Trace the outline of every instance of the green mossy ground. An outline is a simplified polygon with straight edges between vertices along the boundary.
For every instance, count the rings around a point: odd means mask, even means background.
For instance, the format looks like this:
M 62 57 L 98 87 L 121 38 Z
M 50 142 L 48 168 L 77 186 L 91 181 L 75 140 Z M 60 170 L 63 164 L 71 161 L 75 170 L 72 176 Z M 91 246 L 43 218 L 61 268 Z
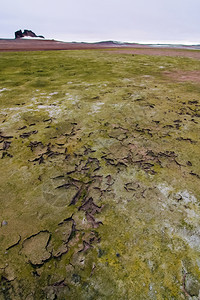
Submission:
M 200 86 L 196 83 L 175 81 L 166 76 L 165 72 L 200 70 L 200 60 L 177 57 L 160 57 L 123 54 L 94 50 L 90 51 L 73 51 L 0 53 L 0 207 L 1 211 L 0 244 L 0 268 L 1 274 L 0 299 L 135 299 L 198 299 L 200 287 L 200 247 L 199 228 L 200 222 L 199 193 L 200 174 L 199 153 L 199 126 Z

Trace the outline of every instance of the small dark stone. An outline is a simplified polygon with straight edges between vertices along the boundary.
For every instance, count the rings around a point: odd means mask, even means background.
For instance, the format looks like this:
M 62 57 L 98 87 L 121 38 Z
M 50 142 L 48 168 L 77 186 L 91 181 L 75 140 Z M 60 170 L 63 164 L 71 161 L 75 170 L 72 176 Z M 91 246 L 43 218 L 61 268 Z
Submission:
M 7 221 L 3 220 L 1 224 L 2 226 L 6 226 L 8 224 Z
M 105 251 L 100 248 L 98 250 L 98 257 L 101 258 L 105 253 Z
M 180 202 L 178 201 L 182 200 L 182 196 L 180 194 L 176 194 L 175 197 L 174 197 L 177 202 Z
M 80 283 L 81 279 L 81 277 L 77 274 L 73 274 L 72 277 L 72 281 L 75 283 Z

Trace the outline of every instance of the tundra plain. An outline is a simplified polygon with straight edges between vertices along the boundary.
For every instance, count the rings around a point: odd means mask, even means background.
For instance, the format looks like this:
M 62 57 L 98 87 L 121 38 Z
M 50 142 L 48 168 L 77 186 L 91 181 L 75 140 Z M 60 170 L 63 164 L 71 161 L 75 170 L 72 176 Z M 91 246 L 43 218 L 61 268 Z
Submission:
M 179 50 L 179 56 L 165 56 L 145 55 L 131 50 L 127 53 L 120 49 L 97 50 L 17 52 L 0 53 L 0 222 L 0 270 L 1 276 L 0 299 L 85 299 L 159 299 L 199 299 L 200 293 L 200 166 L 199 162 L 200 146 L 199 126 L 200 88 L 200 60 L 192 54 L 200 51 Z

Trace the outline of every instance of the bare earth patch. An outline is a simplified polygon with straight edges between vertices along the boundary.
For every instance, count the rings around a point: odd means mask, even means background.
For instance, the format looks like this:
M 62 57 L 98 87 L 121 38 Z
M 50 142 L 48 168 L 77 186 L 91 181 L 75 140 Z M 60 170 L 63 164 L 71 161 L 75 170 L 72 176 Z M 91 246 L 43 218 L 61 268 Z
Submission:
M 200 51 L 196 50 L 197 51 L 191 50 L 181 50 L 183 49 L 177 50 L 169 48 L 158 48 L 154 49 L 150 48 L 143 47 L 145 48 L 124 49 L 121 49 L 113 51 L 110 51 L 110 53 L 129 54 L 143 55 L 168 56 L 181 57 L 185 57 L 197 59 L 200 59 Z
M 174 72 L 167 72 L 169 71 L 164 72 L 165 75 L 171 79 L 175 80 L 179 82 L 191 81 L 196 83 L 200 83 L 200 71 L 186 71 L 178 70 Z

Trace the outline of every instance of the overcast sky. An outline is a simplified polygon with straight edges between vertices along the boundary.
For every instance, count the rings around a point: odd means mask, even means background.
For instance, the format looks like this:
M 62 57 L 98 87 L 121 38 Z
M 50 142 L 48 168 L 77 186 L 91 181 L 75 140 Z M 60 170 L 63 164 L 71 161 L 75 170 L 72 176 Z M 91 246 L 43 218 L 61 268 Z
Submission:
M 43 35 L 47 38 L 50 38 L 67 41 L 91 41 L 110 40 L 140 42 L 188 42 L 200 44 L 200 0 L 100 0 L 1 0 L 0 11 L 0 38 L 13 38 L 15 30 L 24 29 L 30 29 L 39 35 Z

